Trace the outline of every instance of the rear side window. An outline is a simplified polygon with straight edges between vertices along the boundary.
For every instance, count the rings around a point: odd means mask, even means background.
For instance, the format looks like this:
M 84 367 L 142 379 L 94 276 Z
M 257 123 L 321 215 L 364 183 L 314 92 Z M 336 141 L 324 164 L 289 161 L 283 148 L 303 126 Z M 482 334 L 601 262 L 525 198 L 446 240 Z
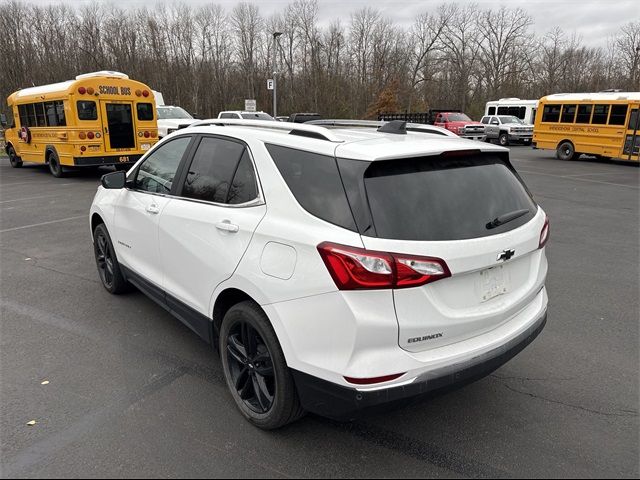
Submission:
M 628 105 L 612 105 L 611 110 L 609 121 L 609 125 L 624 125 L 626 118 L 628 109 Z
M 143 121 L 152 121 L 154 117 L 153 112 L 153 107 L 151 103 L 137 103 L 137 116 L 138 120 Z
M 498 156 L 473 155 L 468 157 L 426 157 L 372 162 L 364 174 L 364 184 L 377 237 L 391 239 L 427 241 L 457 240 L 484 237 L 509 231 L 531 220 L 537 212 L 537 206 L 519 178 Z M 487 228 L 487 224 L 501 215 L 527 209 L 527 213 L 514 220 L 494 228 Z
M 564 123 L 573 123 L 574 121 L 576 110 L 576 105 L 564 105 L 562 109 L 562 113 L 561 122 Z
M 252 185 L 237 185 L 235 189 L 232 185 L 238 169 L 242 160 L 249 161 L 249 165 L 244 165 L 241 174 L 243 178 L 238 177 L 237 183 L 253 182 L 253 196 L 246 201 L 252 200 L 255 196 L 255 179 L 247 180 L 248 173 L 247 168 L 251 169 L 250 177 L 253 177 L 253 171 L 248 154 L 245 158 L 246 147 L 238 142 L 212 137 L 204 137 L 200 142 L 188 171 L 182 191 L 181 196 L 198 200 L 224 204 L 228 203 L 233 204 L 245 203 L 241 199 L 251 196 Z
M 298 202 L 306 211 L 315 216 L 330 223 L 355 231 L 356 227 L 346 196 L 335 158 L 274 145 L 267 145 L 268 150 L 283 178 Z
M 97 120 L 98 116 L 97 111 L 96 102 L 90 101 L 77 101 L 78 119 L 81 120 L 86 121 L 93 120 Z

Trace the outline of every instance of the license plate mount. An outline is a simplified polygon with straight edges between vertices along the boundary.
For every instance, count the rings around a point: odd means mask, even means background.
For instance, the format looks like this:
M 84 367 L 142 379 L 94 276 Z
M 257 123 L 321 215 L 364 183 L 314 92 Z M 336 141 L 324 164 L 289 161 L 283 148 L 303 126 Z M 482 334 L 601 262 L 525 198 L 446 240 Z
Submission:
M 505 275 L 504 266 L 497 266 L 484 270 L 480 272 L 480 300 L 484 302 L 488 301 L 500 295 L 506 294 L 508 290 L 507 276 Z

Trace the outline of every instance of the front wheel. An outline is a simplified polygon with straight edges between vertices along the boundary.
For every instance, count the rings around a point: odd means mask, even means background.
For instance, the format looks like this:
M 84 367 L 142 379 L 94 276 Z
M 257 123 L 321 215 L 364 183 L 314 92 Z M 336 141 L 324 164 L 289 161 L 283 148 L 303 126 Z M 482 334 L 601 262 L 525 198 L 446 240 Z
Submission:
M 564 141 L 557 146 L 556 156 L 559 160 L 570 161 L 574 159 L 576 155 L 575 148 L 572 143 L 568 141 Z
M 115 294 L 123 293 L 129 290 L 129 285 L 122 273 L 116 257 L 113 245 L 106 227 L 104 224 L 99 224 L 94 230 L 94 252 L 99 275 L 104 288 L 110 293 Z
M 23 162 L 17 155 L 14 148 L 11 146 L 9 146 L 7 151 L 9 156 L 10 164 L 12 168 L 19 168 L 23 166 Z
M 508 146 L 509 144 L 509 138 L 507 133 L 501 133 L 499 137 L 499 144 L 502 146 Z
M 266 315 L 258 305 L 250 301 L 244 301 L 234 306 L 226 313 L 220 329 L 219 348 L 226 383 L 237 406 L 248 421 L 260 428 L 268 430 L 279 428 L 300 418 L 304 413 L 298 398 L 294 382 L 285 360 L 281 347 Z

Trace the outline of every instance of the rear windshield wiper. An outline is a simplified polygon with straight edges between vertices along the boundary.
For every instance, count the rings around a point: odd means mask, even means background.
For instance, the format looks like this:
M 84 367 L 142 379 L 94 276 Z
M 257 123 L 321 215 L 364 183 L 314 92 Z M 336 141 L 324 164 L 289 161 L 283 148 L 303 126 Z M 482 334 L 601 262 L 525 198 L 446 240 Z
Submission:
M 492 229 L 507 223 L 529 213 L 529 209 L 521 209 L 504 214 L 496 218 L 490 222 L 486 224 L 486 229 Z

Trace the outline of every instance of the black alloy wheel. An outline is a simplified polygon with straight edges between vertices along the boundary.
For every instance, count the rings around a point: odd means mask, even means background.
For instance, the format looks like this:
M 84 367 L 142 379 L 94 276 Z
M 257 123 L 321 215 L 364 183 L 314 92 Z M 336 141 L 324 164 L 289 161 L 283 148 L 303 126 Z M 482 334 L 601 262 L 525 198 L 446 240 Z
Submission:
M 109 290 L 113 288 L 115 271 L 114 270 L 114 258 L 108 240 L 104 231 L 98 231 L 94 241 L 95 255 L 99 274 L 104 286 Z
M 119 266 L 113 245 L 105 225 L 101 223 L 95 227 L 93 238 L 94 240 L 94 252 L 99 276 L 103 285 L 108 292 L 114 294 L 124 293 L 130 290 L 130 285 L 124 277 Z
M 229 368 L 232 383 L 238 396 L 251 411 L 260 414 L 267 414 L 273 406 L 276 388 L 276 381 L 272 357 L 268 348 L 258 332 L 248 323 L 244 321 L 237 321 L 231 328 L 228 335 L 226 352 Z

